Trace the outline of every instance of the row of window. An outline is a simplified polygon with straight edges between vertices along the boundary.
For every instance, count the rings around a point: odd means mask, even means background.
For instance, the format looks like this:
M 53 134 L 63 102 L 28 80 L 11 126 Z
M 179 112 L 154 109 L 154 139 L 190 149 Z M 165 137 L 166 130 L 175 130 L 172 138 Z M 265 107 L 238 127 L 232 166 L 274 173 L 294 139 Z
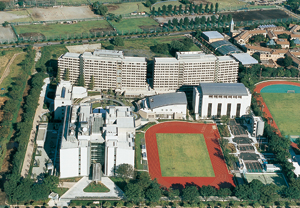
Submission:
M 241 96 L 232 96 L 220 95 L 216 95 L 212 96 L 214 95 L 209 95 L 209 98 L 233 98 L 237 99 L 237 98 L 241 99 L 243 97 Z

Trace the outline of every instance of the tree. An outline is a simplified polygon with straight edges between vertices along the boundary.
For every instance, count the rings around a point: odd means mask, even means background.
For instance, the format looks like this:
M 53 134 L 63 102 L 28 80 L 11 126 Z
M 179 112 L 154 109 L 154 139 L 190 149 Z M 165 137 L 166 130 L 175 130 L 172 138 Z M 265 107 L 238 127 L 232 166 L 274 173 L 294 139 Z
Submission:
M 216 21 L 216 17 L 217 16 L 213 15 L 211 17 L 211 23 L 214 25 Z
M 233 15 L 229 14 L 227 16 L 227 22 L 230 22 L 232 20 L 232 16 Z
M 170 19 L 169 21 L 168 19 L 168 28 L 170 28 L 172 24 Z
M 197 5 L 195 5 L 194 9 L 194 13 L 197 14 L 199 13 L 199 6 Z
M 2 24 L 3 27 L 7 27 L 9 24 L 10 23 L 6 21 L 3 23 Z M 1 2 L 0 1 L 0 3 L 1 3 Z
M 199 26 L 200 22 L 200 18 L 199 17 L 195 17 L 194 24 L 197 26 Z
M 189 23 L 189 18 L 187 17 L 184 18 L 184 23 L 185 27 L 188 27 Z
M 200 190 L 200 195 L 204 197 L 205 201 L 206 201 L 209 196 L 215 196 L 216 194 L 217 193 L 215 188 L 209 185 L 207 186 L 202 186 Z
M 283 62 L 284 62 L 284 66 L 287 67 L 291 66 L 293 62 L 293 61 L 291 57 L 286 55 Z
M 81 70 L 78 80 L 78 86 L 86 87 L 85 86 L 85 81 L 83 72 Z
M 168 5 L 168 15 L 172 15 L 172 10 L 173 6 L 172 5 Z
M 6 4 L 4 2 L 0 1 L 0 11 L 2 11 L 6 8 Z
M 124 46 L 124 42 L 122 38 L 120 37 L 115 37 L 113 41 L 113 44 L 117 46 Z
M 161 14 L 161 9 L 162 8 L 158 7 L 158 16 L 162 15 Z
M 183 51 L 184 45 L 184 44 L 179 41 L 175 40 L 173 40 L 170 45 L 171 50 L 175 52 L 179 51 Z
M 164 43 L 160 44 L 158 44 L 152 47 L 151 48 L 152 51 L 156 53 L 167 54 L 169 53 L 169 48 L 168 44 Z
M 198 190 L 196 186 L 187 186 L 183 189 L 182 193 L 182 197 L 184 201 L 188 201 L 188 202 L 192 203 L 199 200 L 199 194 Z
M 193 4 L 190 4 L 189 9 L 190 14 L 193 13 Z
M 162 11 L 163 15 L 166 15 L 167 7 L 168 6 L 164 5 L 162 7 Z
M 122 164 L 118 166 L 117 167 L 115 171 L 116 175 L 116 176 L 124 178 L 127 180 L 130 180 L 128 179 L 133 178 L 134 174 L 134 167 L 133 169 L 132 165 L 124 163 L 125 164 Z
M 176 189 L 169 188 L 168 192 L 168 196 L 169 200 L 174 200 L 176 196 L 179 196 L 179 191 L 180 190 Z
M 217 191 L 217 195 L 221 198 L 222 198 L 223 202 L 226 198 L 227 197 L 231 195 L 231 190 L 228 188 L 221 188 Z
M 137 176 L 136 178 L 138 182 L 136 183 L 144 190 L 145 190 L 150 186 L 152 182 L 150 177 L 148 173 L 149 172 L 139 172 L 138 171 Z
M 218 7 L 219 7 L 218 1 L 215 5 L 215 13 L 219 12 L 218 11 Z
M 69 81 L 69 71 L 68 67 L 65 71 L 64 76 L 64 80 Z
M 179 14 L 182 14 L 182 4 L 180 4 L 179 7 Z
M 205 24 L 206 20 L 206 17 L 204 16 L 202 16 L 200 20 L 201 24 L 201 25 Z
M 111 207 L 111 203 L 108 201 L 106 201 L 103 205 L 104 207 L 109 208 Z
M 50 191 L 48 187 L 44 184 L 33 184 L 31 188 L 31 199 L 37 201 L 42 200 L 46 200 L 48 197 Z
M 177 18 L 173 18 L 172 21 L 173 26 L 176 27 L 178 26 L 178 19 Z
M 235 187 L 234 191 L 234 195 L 238 198 L 243 200 L 247 200 L 248 199 L 249 191 L 249 186 L 246 184 L 241 184 L 243 185 L 239 185 Z
M 99 2 L 94 2 L 92 6 L 92 8 L 95 13 L 96 14 L 100 15 L 104 15 L 108 12 L 108 8 L 100 2 L 98 1 Z
M 212 2 L 210 5 L 210 13 L 213 13 L 214 11 L 214 6 Z
M 153 180 L 150 186 L 147 190 L 145 194 L 146 199 L 147 199 L 151 202 L 158 202 L 161 196 L 161 191 L 160 186 L 157 182 L 155 178 L 154 182 Z
M 94 77 L 92 74 L 90 82 L 88 86 L 89 89 L 92 90 L 94 89 Z
M 203 4 L 201 3 L 199 7 L 199 13 L 202 13 L 203 8 Z
M 153 7 L 151 11 L 151 13 L 154 17 L 155 13 L 155 7 Z
M 134 183 L 128 183 L 125 188 L 125 194 L 127 198 L 127 200 L 132 202 L 137 203 L 143 200 L 144 196 L 142 187 L 140 186 L 138 185 L 140 184 Z
M 151 6 L 151 2 L 148 0 L 147 0 L 145 4 L 146 7 L 150 7 Z
M 183 19 L 180 19 L 179 24 L 180 28 L 182 28 L 183 24 Z
M 221 122 L 226 125 L 228 123 L 229 119 L 229 117 L 225 115 L 224 114 L 221 118 Z
M 46 175 L 43 181 L 43 185 L 44 183 L 46 187 L 51 191 L 52 191 L 56 188 L 59 183 L 59 178 L 55 176 L 51 175 Z
M 173 9 L 173 12 L 175 16 L 177 11 L 177 6 L 175 5 Z
M 56 83 L 59 83 L 60 81 L 60 70 L 61 69 L 57 68 L 56 81 Z
M 208 4 L 206 4 L 205 7 L 205 13 L 208 13 L 209 11 Z
M 290 200 L 294 199 L 295 200 L 299 199 L 300 197 L 300 190 L 296 187 L 292 186 L 288 186 L 290 187 L 284 189 L 284 196 Z

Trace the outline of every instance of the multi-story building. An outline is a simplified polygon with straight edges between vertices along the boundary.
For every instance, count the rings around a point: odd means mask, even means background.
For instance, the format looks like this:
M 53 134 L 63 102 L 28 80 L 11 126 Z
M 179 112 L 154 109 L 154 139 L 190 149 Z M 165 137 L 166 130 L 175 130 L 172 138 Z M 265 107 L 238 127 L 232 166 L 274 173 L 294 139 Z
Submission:
M 146 89 L 146 79 L 147 67 L 146 58 L 142 57 L 130 57 L 124 56 L 122 51 L 110 50 L 102 50 L 96 49 L 93 53 L 89 52 L 84 52 L 83 54 L 67 53 L 61 56 L 58 60 L 58 66 L 60 69 L 60 74 L 62 79 L 68 68 L 69 72 L 69 78 L 71 83 L 75 85 L 78 81 L 80 73 L 84 76 L 86 86 L 88 86 L 91 81 L 92 75 L 94 78 L 94 89 L 101 90 L 106 90 L 110 89 L 115 90 L 122 90 L 120 91 L 129 90 L 133 91 L 136 90 L 142 90 Z
M 97 108 L 92 111 L 91 104 L 85 103 L 78 105 L 72 105 L 65 106 L 65 114 L 62 133 L 59 162 L 59 167 L 60 177 L 63 178 L 83 176 L 89 176 L 94 163 L 95 164 L 100 164 L 105 175 L 110 176 L 114 175 L 115 169 L 120 165 L 125 163 L 134 166 L 134 154 L 135 120 L 130 107 L 126 106 L 109 106 L 103 114 Z
M 192 104 L 196 119 L 203 118 L 221 118 L 221 116 L 228 116 L 229 118 L 240 117 L 243 115 L 249 114 L 250 111 L 251 95 L 250 91 L 241 83 L 200 83 L 199 87 L 194 87 L 193 92 L 193 100 Z
M 231 57 L 227 56 L 223 56 L 219 57 L 211 54 L 207 55 L 200 51 L 193 52 L 176 52 L 176 58 L 155 58 L 154 62 L 154 69 L 153 86 L 154 90 L 164 91 L 175 90 L 184 85 L 197 85 L 201 82 L 217 82 L 232 83 L 237 82 L 238 70 L 238 62 Z

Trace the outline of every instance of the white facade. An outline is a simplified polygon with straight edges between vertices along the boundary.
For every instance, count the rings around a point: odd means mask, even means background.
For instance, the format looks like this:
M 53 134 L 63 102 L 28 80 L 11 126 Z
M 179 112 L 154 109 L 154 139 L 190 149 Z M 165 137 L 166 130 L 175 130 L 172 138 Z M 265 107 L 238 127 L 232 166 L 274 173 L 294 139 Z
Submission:
M 193 108 L 196 118 L 196 119 L 203 118 L 219 118 L 225 115 L 229 117 L 229 118 L 240 117 L 249 113 L 251 101 L 251 93 L 243 84 L 239 83 L 201 83 L 199 87 L 194 87 L 193 92 Z
M 187 110 L 187 100 L 184 92 L 177 92 L 175 93 L 170 93 L 158 95 L 153 96 L 145 98 L 141 101 L 141 105 L 142 107 L 139 111 L 140 115 L 144 118 L 149 119 L 184 119 L 186 118 Z
M 154 58 L 154 65 L 153 86 L 154 90 L 166 91 L 175 90 L 184 85 L 197 85 L 201 82 L 205 82 L 210 83 L 214 82 L 233 83 L 237 82 L 238 70 L 238 62 L 231 57 L 227 56 L 220 56 L 220 57 L 210 54 L 207 55 L 200 51 L 196 51 L 192 52 L 176 52 L 176 58 Z
M 73 101 L 73 99 L 87 97 L 88 94 L 86 89 L 82 87 L 71 86 L 73 85 L 68 81 L 61 80 L 59 84 L 56 89 L 56 92 L 54 102 L 54 115 L 55 119 L 62 120 L 63 120 L 65 111 L 65 106 L 72 105 Z
M 69 68 L 69 77 L 72 84 L 77 83 L 79 78 L 80 73 L 82 73 L 84 77 L 86 86 L 91 82 L 92 75 L 94 78 L 94 89 L 99 90 L 117 89 L 118 90 L 146 90 L 146 79 L 147 67 L 146 58 L 142 57 L 130 57 L 124 56 L 122 51 L 108 50 L 102 50 L 96 49 L 93 53 L 89 52 L 85 52 L 82 54 L 67 53 L 58 58 L 58 66 L 61 72 L 61 78 L 63 78 L 65 71 Z

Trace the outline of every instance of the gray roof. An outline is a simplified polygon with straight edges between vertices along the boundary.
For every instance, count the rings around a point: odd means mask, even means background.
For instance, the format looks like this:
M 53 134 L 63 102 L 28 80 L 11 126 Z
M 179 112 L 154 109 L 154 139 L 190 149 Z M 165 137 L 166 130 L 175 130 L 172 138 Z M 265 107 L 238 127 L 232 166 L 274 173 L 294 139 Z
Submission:
M 245 86 L 241 83 L 200 83 L 200 85 L 202 92 L 203 95 L 220 95 L 243 96 L 247 96 L 248 94 L 248 93 Z
M 164 106 L 173 105 L 183 104 L 187 105 L 187 101 L 186 96 L 184 92 L 174 92 L 176 93 L 171 93 L 163 94 L 152 96 L 147 98 L 147 105 L 148 105 L 150 109 L 152 109 Z
M 238 53 L 234 54 L 231 54 L 233 57 L 243 65 L 259 64 L 258 63 L 258 61 L 247 53 Z
M 210 39 L 215 39 L 224 38 L 224 36 L 218 32 L 216 31 L 207 31 L 202 33 Z

